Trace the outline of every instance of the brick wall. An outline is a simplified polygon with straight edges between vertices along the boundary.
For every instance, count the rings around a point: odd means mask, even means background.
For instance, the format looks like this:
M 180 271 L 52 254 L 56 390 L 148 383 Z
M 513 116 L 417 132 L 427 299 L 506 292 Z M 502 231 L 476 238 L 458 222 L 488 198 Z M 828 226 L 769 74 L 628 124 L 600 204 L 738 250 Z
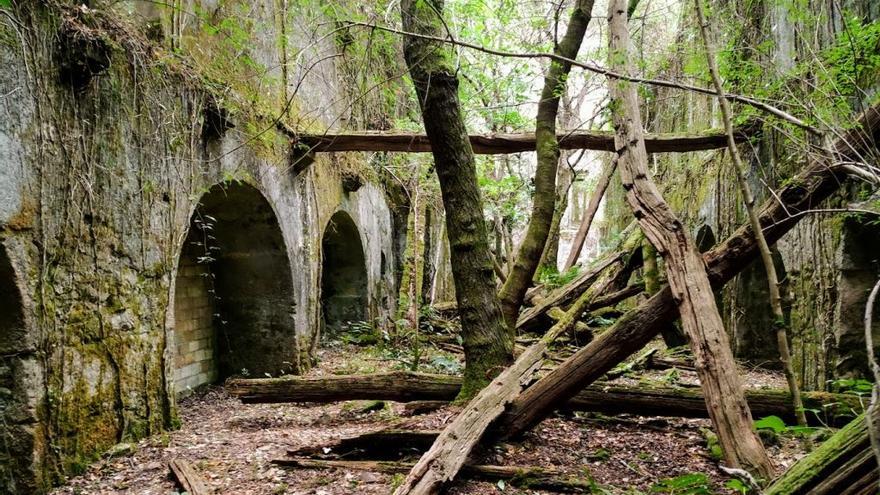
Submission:
M 175 389 L 179 397 L 186 396 L 199 386 L 214 382 L 217 378 L 217 370 L 214 354 L 214 334 L 212 318 L 213 308 L 213 300 L 208 290 L 207 267 L 196 263 L 191 256 L 181 255 L 175 289 L 175 342 L 174 375 Z

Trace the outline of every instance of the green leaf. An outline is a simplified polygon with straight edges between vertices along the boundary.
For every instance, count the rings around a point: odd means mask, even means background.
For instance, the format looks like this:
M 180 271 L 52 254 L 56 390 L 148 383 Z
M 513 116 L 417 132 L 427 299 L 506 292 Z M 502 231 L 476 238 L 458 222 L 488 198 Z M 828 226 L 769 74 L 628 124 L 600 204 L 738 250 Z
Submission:
M 11 0 L 0 0 L 0 8 L 11 8 L 12 6 Z
M 500 491 L 504 491 L 506 487 L 506 482 L 503 480 L 499 480 L 496 485 Z
M 784 421 L 777 416 L 773 415 L 762 418 L 755 422 L 755 427 L 758 429 L 768 429 L 772 430 L 776 433 L 781 433 L 785 431 L 787 427 Z

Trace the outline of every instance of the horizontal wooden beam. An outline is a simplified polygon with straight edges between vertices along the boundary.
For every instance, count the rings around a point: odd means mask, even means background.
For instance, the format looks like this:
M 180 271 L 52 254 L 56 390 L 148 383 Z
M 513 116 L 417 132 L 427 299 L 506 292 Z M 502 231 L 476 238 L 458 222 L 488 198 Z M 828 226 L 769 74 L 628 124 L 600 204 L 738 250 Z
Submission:
M 294 137 L 294 144 L 303 152 L 346 152 L 355 151 L 423 153 L 432 151 L 427 135 L 418 133 L 366 131 L 362 132 L 311 134 L 302 134 Z M 726 137 L 723 131 L 711 130 L 706 132 L 686 134 L 647 134 L 645 141 L 648 152 L 685 152 L 718 149 L 726 146 Z M 478 134 L 469 136 L 475 154 L 505 154 L 534 151 L 536 138 L 534 133 L 517 133 L 515 134 Z M 600 131 L 568 131 L 557 134 L 560 149 L 583 149 L 601 151 L 614 151 L 614 137 L 612 132 Z M 736 138 L 740 143 L 753 134 L 754 129 L 744 128 L 736 131 Z

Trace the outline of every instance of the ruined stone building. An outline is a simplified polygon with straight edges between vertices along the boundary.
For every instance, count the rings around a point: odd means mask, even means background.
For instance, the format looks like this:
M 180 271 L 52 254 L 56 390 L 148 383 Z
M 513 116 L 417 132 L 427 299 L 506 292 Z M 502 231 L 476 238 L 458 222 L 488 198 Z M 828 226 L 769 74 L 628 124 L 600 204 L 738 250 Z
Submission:
M 281 120 L 325 129 L 340 120 L 361 119 L 373 101 L 355 101 L 345 78 L 346 60 L 315 63 L 337 50 L 336 40 L 312 40 L 306 23 L 319 21 L 320 9 L 276 7 L 274 3 L 187 1 L 176 11 L 144 2 L 46 2 L 33 1 L 0 12 L 0 214 L 0 476 L 0 493 L 31 493 L 79 471 L 108 447 L 174 427 L 176 399 L 199 385 L 218 382 L 233 374 L 259 376 L 300 372 L 309 367 L 322 330 L 332 333 L 347 322 L 387 320 L 396 306 L 396 252 L 392 242 L 392 217 L 383 188 L 358 156 L 303 157 L 293 153 Z M 231 46 L 209 46 L 199 35 L 246 10 L 250 22 L 228 26 Z M 211 63 L 259 88 L 253 94 L 232 96 L 228 85 L 210 78 Z M 175 56 L 186 46 L 193 57 Z M 297 53 L 297 63 L 287 63 L 288 53 Z M 286 101 L 288 114 L 276 115 Z

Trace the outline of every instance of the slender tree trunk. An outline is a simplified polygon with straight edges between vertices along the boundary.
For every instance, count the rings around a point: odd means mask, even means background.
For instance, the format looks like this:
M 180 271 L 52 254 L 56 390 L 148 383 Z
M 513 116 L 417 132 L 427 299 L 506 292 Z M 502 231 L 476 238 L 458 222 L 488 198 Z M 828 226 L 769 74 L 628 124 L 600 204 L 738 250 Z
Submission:
M 616 169 L 617 163 L 617 159 L 613 159 L 608 163 L 606 163 L 593 192 L 586 210 L 582 218 L 577 232 L 572 244 L 571 250 L 562 271 L 566 271 L 576 264 L 582 250 L 590 228 L 597 212 L 601 201 Z
M 560 154 L 556 131 L 556 125 L 560 96 L 566 91 L 566 80 L 571 68 L 571 64 L 552 62 L 547 72 L 536 117 L 536 141 L 537 165 L 534 179 L 535 189 L 532 212 L 525 236 L 519 248 L 514 266 L 500 292 L 503 315 L 509 327 L 514 327 L 526 292 L 531 285 L 542 255 L 550 230 L 555 208 L 557 168 Z M 577 0 L 563 38 L 554 49 L 555 54 L 571 59 L 576 58 L 590 19 L 594 0 Z
M 419 175 L 418 170 L 416 170 L 410 187 L 412 200 L 411 211 L 412 224 L 411 228 L 412 238 L 412 244 L 410 249 L 409 264 L 409 276 L 407 295 L 409 306 L 407 310 L 407 319 L 413 331 L 418 331 L 419 300 L 418 283 L 418 272 L 419 244 L 418 240 L 419 234 L 420 193 L 419 188 Z
M 657 251 L 649 241 L 645 240 L 642 247 L 643 259 L 643 276 L 645 284 L 645 293 L 650 297 L 657 293 L 662 288 L 657 259 Z M 661 331 L 661 335 L 668 349 L 687 345 L 687 340 L 672 321 L 667 325 L 665 325 Z
M 562 219 L 568 206 L 568 197 L 570 188 L 572 184 L 573 172 L 569 166 L 564 165 L 559 168 L 557 176 L 557 194 L 556 205 L 551 224 L 550 231 L 542 256 L 540 267 L 546 270 L 558 271 L 558 255 L 561 231 Z
M 432 303 L 432 291 L 433 283 L 436 272 L 436 267 L 434 263 L 436 248 L 432 233 L 434 227 L 433 222 L 433 209 L 430 205 L 426 205 L 423 226 L 424 231 L 423 242 L 423 272 L 421 288 L 421 304 L 428 305 Z
M 717 64 L 714 46 L 710 38 L 710 28 L 703 10 L 702 0 L 695 0 L 696 10 L 708 64 L 714 87 L 717 93 L 728 142 L 728 146 L 734 167 L 739 188 L 748 216 L 750 225 L 754 233 L 768 282 L 770 304 L 774 319 L 774 325 L 780 358 L 791 395 L 795 414 L 799 425 L 806 426 L 807 423 L 798 385 L 791 359 L 785 317 L 783 311 L 778 277 L 770 248 L 763 233 L 755 206 L 755 199 L 747 180 L 745 167 L 740 156 L 734 135 L 730 105 L 725 95 Z
M 513 361 L 513 327 L 505 325 L 496 291 L 481 198 L 477 181 L 474 155 L 468 137 L 461 111 L 458 93 L 458 82 L 451 52 L 441 43 L 414 37 L 404 37 L 404 55 L 413 81 L 423 117 L 425 129 L 430 141 L 446 214 L 446 222 L 458 310 L 461 320 L 463 345 L 466 363 L 461 398 L 470 398 Z M 405 31 L 434 36 L 442 36 L 444 32 L 440 14 L 443 10 L 443 0 L 401 0 L 402 23 Z
M 614 123 L 620 173 L 627 200 L 644 233 L 664 258 L 668 280 L 686 332 L 690 337 L 696 365 L 712 421 L 718 434 L 726 462 L 733 467 L 742 467 L 763 478 L 768 478 L 772 472 L 771 463 L 752 426 L 751 417 L 729 344 L 706 271 L 706 266 L 684 226 L 671 210 L 650 177 L 636 88 L 631 83 L 610 79 Z M 609 63 L 614 71 L 630 74 L 629 52 L 630 43 L 627 25 L 627 0 L 612 0 L 609 4 Z

